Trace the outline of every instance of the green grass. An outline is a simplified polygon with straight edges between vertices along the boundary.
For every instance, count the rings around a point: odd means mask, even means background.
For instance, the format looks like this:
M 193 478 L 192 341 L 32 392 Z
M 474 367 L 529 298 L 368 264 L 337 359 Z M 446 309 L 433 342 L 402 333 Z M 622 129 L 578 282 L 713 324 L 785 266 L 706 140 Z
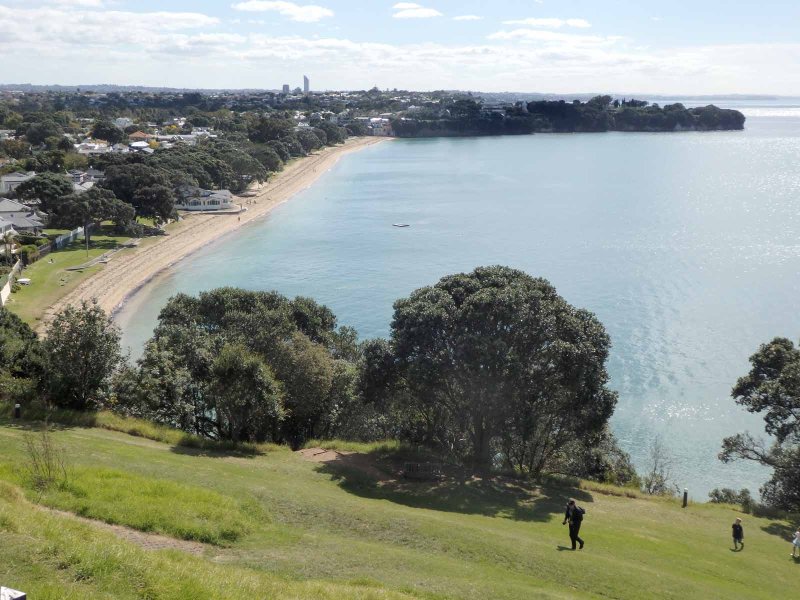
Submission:
M 203 505 L 226 506 L 244 523 L 241 535 L 201 557 L 184 556 L 175 551 L 146 552 L 103 531 L 35 509 L 15 488 L 0 485 L 0 582 L 30 592 L 32 597 L 153 598 L 290 598 L 347 597 L 492 598 L 665 598 L 672 599 L 785 598 L 796 585 L 800 564 L 788 559 L 791 524 L 744 515 L 725 505 L 693 504 L 682 510 L 678 500 L 624 496 L 632 491 L 586 483 L 575 489 L 555 479 L 539 489 L 510 479 L 450 478 L 440 482 L 375 481 L 357 469 L 309 462 L 284 449 L 248 456 L 208 452 L 98 428 L 58 429 L 53 436 L 64 448 L 84 495 L 70 501 L 97 516 L 113 509 L 113 493 L 123 494 L 114 520 L 132 525 L 151 512 L 167 520 L 172 496 L 149 492 L 148 485 L 175 484 L 179 497 L 173 523 L 190 522 Z M 0 426 L 0 479 L 15 481 L 11 465 L 23 462 L 23 427 L 7 423 Z M 587 512 L 582 534 L 588 544 L 582 552 L 571 552 L 561 513 L 566 497 L 576 497 Z M 745 520 L 746 550 L 730 551 L 730 524 L 737 515 Z M 373 456 L 403 451 L 396 443 L 361 446 Z M 197 507 L 185 501 L 197 492 Z M 334 443 L 340 449 L 359 448 L 350 444 Z
M 122 524 L 142 531 L 164 534 L 177 538 L 218 545 L 228 545 L 240 539 L 251 529 L 254 516 L 266 517 L 259 514 L 260 508 L 251 501 L 248 505 L 204 488 L 169 481 L 143 477 L 115 469 L 78 467 L 70 469 L 68 480 L 43 492 L 29 489 L 28 494 L 38 502 L 46 506 L 112 524 Z M 27 482 L 10 465 L 6 465 L 0 475 L 25 487 Z
M 90 411 L 78 411 L 56 408 L 47 409 L 35 403 L 24 406 L 24 416 L 27 422 L 39 424 L 45 421 L 61 426 L 96 427 L 128 434 L 132 436 L 145 438 L 167 444 L 212 452 L 245 455 L 257 455 L 282 448 L 273 444 L 235 443 L 227 441 L 217 441 L 191 434 L 163 425 L 144 420 L 126 416 L 106 410 L 94 412 Z M 0 401 L 0 423 L 9 423 L 13 410 L 12 403 Z
M 21 277 L 32 279 L 29 285 L 23 286 L 11 296 L 7 307 L 14 312 L 30 325 L 35 328 L 45 311 L 59 299 L 71 291 L 82 281 L 103 267 L 98 265 L 79 271 L 69 271 L 65 269 L 78 266 L 116 247 L 131 238 L 122 236 L 104 235 L 97 234 L 92 236 L 88 256 L 82 237 L 60 250 L 52 252 L 23 270 Z
M 330 582 L 299 581 L 292 578 L 278 576 L 256 569 L 222 564 L 174 551 L 148 552 L 90 525 L 37 510 L 12 487 L 0 482 L 0 575 L 4 585 L 27 592 L 28 597 L 40 600 L 126 599 L 171 600 L 196 600 L 202 598 L 217 598 L 249 600 L 254 598 L 323 599 L 353 598 L 358 599 L 402 599 L 405 595 L 383 591 L 372 586 Z

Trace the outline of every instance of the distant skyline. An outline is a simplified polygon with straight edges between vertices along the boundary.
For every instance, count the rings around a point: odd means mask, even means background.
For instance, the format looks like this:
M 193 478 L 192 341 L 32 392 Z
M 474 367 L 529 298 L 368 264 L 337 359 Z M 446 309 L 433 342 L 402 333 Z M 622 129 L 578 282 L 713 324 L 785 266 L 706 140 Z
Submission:
M 490 4 L 476 0 L 409 2 L 318 0 L 310 3 L 260 0 L 174 0 L 0 0 L 0 83 L 141 85 L 198 88 L 279 88 L 285 83 L 298 88 L 307 74 L 314 90 L 383 88 L 575 93 L 595 90 L 670 95 L 741 94 L 800 95 L 800 2 L 771 0 L 756 4 L 676 0 L 670 3 L 617 1 L 591 3 L 575 0 L 496 0 Z

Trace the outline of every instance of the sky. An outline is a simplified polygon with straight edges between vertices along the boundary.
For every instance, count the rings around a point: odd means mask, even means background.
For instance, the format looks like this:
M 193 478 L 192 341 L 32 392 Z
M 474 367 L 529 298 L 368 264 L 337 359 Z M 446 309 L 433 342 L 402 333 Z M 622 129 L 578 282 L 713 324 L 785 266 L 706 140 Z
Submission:
M 716 94 L 749 94 L 800 95 L 800 1 L 673 0 L 669 2 L 646 0 L 427 0 L 416 2 L 333 0 L 298 1 L 232 0 L 0 0 L 0 83 L 138 85 L 201 88 L 280 88 L 282 84 L 302 87 L 302 75 L 309 75 L 312 89 L 448 89 L 556 93 L 606 92 L 687 95 Z

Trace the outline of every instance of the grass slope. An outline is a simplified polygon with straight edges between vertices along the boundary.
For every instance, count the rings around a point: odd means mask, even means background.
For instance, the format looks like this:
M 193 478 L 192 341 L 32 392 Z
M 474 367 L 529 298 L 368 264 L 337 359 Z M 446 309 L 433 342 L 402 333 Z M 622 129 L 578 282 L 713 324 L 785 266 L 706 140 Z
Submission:
M 730 549 L 730 524 L 738 514 L 729 507 L 700 504 L 682 510 L 676 502 L 615 496 L 588 489 L 545 488 L 537 491 L 509 481 L 448 480 L 440 484 L 393 482 L 379 485 L 359 471 L 308 462 L 285 449 L 274 449 L 259 455 L 229 455 L 209 449 L 170 445 L 103 429 L 65 428 L 54 435 L 72 461 L 77 496 L 69 489 L 41 497 L 0 482 L 0 583 L 30 592 L 33 597 L 255 598 L 382 597 L 460 598 L 765 598 L 789 597 L 800 569 L 789 557 L 788 524 L 744 515 L 746 550 L 734 553 Z M 178 536 L 186 523 L 212 531 L 214 510 L 227 506 L 229 523 L 238 523 L 236 536 L 205 538 L 216 544 L 202 557 L 185 556 L 175 551 L 146 552 L 88 525 L 46 513 L 29 503 L 37 501 L 140 527 L 143 516 L 152 511 L 159 530 Z M 21 484 L 13 465 L 22 461 L 24 429 L 4 423 L 0 428 L 0 479 Z M 588 512 L 582 533 L 588 544 L 583 552 L 571 552 L 561 513 L 566 496 L 575 496 Z M 178 501 L 171 525 L 162 518 L 170 513 L 172 491 Z M 392 446 L 376 445 L 374 451 L 389 452 Z
M 56 301 L 74 289 L 84 280 L 102 268 L 102 264 L 78 271 L 68 271 L 67 269 L 81 265 L 117 247 L 131 238 L 122 236 L 104 235 L 99 233 L 91 236 L 91 242 L 87 256 L 84 239 L 81 237 L 62 249 L 54 251 L 25 269 L 21 276 L 31 280 L 30 285 L 20 286 L 18 291 L 12 294 L 8 307 L 30 325 L 35 328 L 37 321 L 40 320 L 46 309 L 53 305 Z

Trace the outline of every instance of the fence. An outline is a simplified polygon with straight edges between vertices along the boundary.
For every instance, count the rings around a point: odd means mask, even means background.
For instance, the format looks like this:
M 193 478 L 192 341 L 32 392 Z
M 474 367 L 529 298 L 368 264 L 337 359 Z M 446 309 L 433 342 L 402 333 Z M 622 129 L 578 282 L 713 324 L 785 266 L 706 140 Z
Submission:
M 79 227 L 68 233 L 55 238 L 51 244 L 51 249 L 56 250 L 61 248 L 75 240 L 77 237 L 83 233 L 83 227 Z M 90 232 L 92 227 L 90 224 L 89 228 Z
M 6 283 L 0 291 L 0 305 L 4 306 L 6 303 L 11 293 L 11 289 L 17 276 L 20 272 L 22 268 L 22 263 L 19 259 L 12 268 L 11 272 L 8 275 Z

